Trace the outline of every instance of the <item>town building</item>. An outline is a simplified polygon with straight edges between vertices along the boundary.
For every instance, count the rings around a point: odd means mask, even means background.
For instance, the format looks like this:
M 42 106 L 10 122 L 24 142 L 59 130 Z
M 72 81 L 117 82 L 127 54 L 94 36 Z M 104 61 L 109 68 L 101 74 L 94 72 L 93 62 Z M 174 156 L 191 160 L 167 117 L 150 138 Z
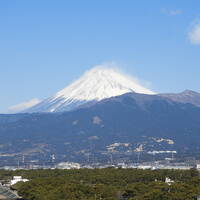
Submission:
M 13 185 L 19 182 L 26 182 L 30 180 L 26 179 L 23 179 L 22 176 L 14 176 L 12 180 L 10 181 L 10 185 Z

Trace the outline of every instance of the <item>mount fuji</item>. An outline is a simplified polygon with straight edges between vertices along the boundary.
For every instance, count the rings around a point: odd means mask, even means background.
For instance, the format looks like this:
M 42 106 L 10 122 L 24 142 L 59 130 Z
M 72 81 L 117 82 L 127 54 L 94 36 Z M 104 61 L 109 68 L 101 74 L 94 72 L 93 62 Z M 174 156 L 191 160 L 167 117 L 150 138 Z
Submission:
M 142 86 L 135 80 L 129 76 L 122 73 L 115 69 L 103 67 L 101 66 L 97 66 L 86 72 L 78 79 L 65 88 L 58 92 L 56 94 L 25 110 L 23 112 L 29 113 L 40 112 L 58 112 L 69 111 L 74 109 L 86 103 L 91 102 L 97 102 L 110 97 L 118 96 L 123 94 L 132 92 L 136 93 L 149 94 L 149 95 L 154 94 L 154 92 Z

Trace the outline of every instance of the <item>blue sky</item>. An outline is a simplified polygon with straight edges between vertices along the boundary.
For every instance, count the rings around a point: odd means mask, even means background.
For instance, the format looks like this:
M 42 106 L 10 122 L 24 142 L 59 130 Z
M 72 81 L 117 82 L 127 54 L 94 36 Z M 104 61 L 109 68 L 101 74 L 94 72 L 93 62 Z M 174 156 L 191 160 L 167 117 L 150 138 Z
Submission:
M 35 98 L 44 99 L 64 87 L 73 80 L 77 78 L 86 70 L 96 65 L 106 62 L 114 62 L 124 71 L 138 78 L 143 82 L 147 81 L 151 83 L 149 88 L 157 92 L 179 92 L 186 89 L 191 89 L 200 92 L 200 13 L 200 0 L 194 0 L 186 1 L 180 0 L 124 0 L 83 0 L 31 0 L 5 0 L 0 2 L 0 91 L 1 95 L 0 104 L 0 112 L 7 112 L 8 107 Z

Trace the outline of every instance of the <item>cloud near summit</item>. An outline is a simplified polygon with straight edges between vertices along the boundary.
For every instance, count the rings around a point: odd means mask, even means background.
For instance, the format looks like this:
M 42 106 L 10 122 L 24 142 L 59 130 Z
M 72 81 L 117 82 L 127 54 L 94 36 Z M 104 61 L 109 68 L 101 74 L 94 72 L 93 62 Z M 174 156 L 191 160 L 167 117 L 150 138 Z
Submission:
M 134 74 L 127 72 L 129 71 L 124 70 L 123 63 L 122 65 L 114 61 L 108 61 L 104 62 L 98 65 L 93 66 L 93 68 L 100 68 L 113 70 L 118 73 L 119 73 L 124 76 L 130 79 L 136 83 L 152 92 L 152 94 L 156 94 L 156 92 L 154 91 L 152 91 L 153 83 L 151 81 L 147 80 L 145 80 L 141 78 Z
M 34 98 L 30 100 L 16 105 L 10 106 L 8 109 L 8 111 L 12 113 L 19 112 L 20 112 L 33 106 L 39 103 L 40 101 L 39 99 L 35 98 Z

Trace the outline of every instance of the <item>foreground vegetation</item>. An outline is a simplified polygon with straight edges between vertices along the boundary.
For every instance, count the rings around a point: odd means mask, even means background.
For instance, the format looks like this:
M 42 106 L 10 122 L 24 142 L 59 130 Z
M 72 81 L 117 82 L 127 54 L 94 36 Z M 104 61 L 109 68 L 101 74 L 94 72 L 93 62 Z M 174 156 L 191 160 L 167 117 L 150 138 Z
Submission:
M 98 169 L 90 170 L 92 169 L 69 170 L 21 170 L 13 172 L 1 170 L 0 173 L 0 178 L 5 180 L 14 175 L 21 175 L 25 178 L 31 179 L 30 181 L 25 183 L 19 183 L 14 186 L 18 191 L 21 196 L 29 200 L 96 200 L 148 200 L 190 200 L 195 199 L 200 193 L 200 179 L 199 174 L 195 169 L 187 170 L 154 170 L 122 169 L 106 168 L 108 169 Z M 172 185 L 165 184 L 165 178 L 168 177 L 175 181 Z

